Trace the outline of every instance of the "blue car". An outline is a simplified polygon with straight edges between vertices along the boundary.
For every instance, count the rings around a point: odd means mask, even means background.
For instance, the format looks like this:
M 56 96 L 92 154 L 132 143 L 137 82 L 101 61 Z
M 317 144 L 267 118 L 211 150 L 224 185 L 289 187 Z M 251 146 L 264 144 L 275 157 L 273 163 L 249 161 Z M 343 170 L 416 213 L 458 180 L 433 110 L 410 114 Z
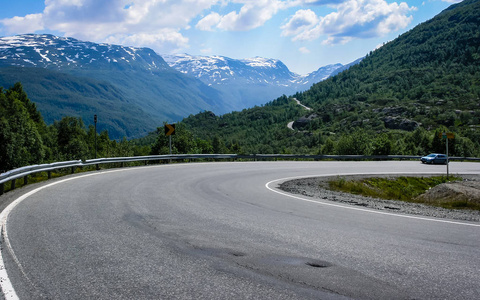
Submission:
M 444 154 L 439 154 L 433 153 L 428 155 L 420 158 L 422 163 L 433 164 L 446 164 L 447 162 L 447 156 Z

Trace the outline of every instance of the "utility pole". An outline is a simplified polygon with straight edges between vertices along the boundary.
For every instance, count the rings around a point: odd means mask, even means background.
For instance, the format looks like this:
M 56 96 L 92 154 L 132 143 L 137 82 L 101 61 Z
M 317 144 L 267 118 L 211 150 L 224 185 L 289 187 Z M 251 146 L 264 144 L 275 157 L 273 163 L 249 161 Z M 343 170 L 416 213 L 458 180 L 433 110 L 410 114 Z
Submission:
M 445 139 L 446 143 L 446 158 L 447 176 L 447 180 L 449 177 L 449 159 L 448 144 L 448 140 L 450 139 L 454 139 L 455 137 L 454 133 L 448 132 L 444 132 L 439 134 L 441 137 Z
M 447 181 L 449 178 L 449 161 L 448 146 L 448 136 L 446 139 L 446 159 L 447 175 Z
M 94 118 L 95 135 L 95 160 L 97 157 L 97 116 L 95 113 Z
M 95 113 L 94 118 L 95 135 L 95 160 L 97 157 L 97 116 Z M 96 164 L 96 170 L 97 170 L 101 169 L 99 168 L 99 164 Z

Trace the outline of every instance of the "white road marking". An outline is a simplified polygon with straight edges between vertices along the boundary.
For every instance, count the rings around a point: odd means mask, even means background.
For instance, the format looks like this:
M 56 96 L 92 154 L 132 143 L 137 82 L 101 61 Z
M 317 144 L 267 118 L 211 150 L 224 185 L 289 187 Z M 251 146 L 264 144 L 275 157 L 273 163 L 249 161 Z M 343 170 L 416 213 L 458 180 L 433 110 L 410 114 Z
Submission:
M 61 180 L 39 187 L 21 196 L 8 205 L 0 214 L 0 224 L 3 235 L 3 242 L 19 269 L 28 281 L 33 284 L 27 276 L 20 262 L 15 254 L 8 238 L 7 223 L 8 215 L 17 205 L 30 196 L 46 188 L 72 180 L 81 178 L 109 173 L 133 170 L 140 168 L 171 167 L 179 165 L 157 165 L 153 166 L 147 166 L 118 169 L 95 173 L 91 173 Z M 396 214 L 341 205 L 308 199 L 300 197 L 273 189 L 269 185 L 276 182 L 301 178 L 314 177 L 340 176 L 355 175 L 381 175 L 378 173 L 349 173 L 345 174 L 329 174 L 302 176 L 292 177 L 273 180 L 265 184 L 266 188 L 273 192 L 299 200 L 323 205 L 337 207 L 347 209 L 367 212 L 406 218 L 462 225 L 480 227 L 480 224 L 467 223 L 436 219 Z M 5 268 L 5 263 L 2 254 L 0 250 L 0 286 L 6 299 L 16 300 L 20 298 L 17 295 Z M 394 172 L 396 173 L 382 173 L 382 175 L 400 175 L 404 173 Z M 193 165 L 210 164 L 210 161 L 205 163 L 189 164 L 189 166 Z M 223 164 L 221 161 L 214 164 Z M 412 172 L 408 172 L 407 174 L 412 174 Z M 442 171 L 437 174 L 443 174 Z
M 23 267 L 14 252 L 8 237 L 7 224 L 7 220 L 10 213 L 16 206 L 30 196 L 42 190 L 52 186 L 72 180 L 91 176 L 100 175 L 108 173 L 128 171 L 140 168 L 151 168 L 160 167 L 179 166 L 177 165 L 154 165 L 152 166 L 145 166 L 128 168 L 112 170 L 95 173 L 91 173 L 61 180 L 39 187 L 21 196 L 8 205 L 0 214 L 0 223 L 2 235 L 2 242 L 6 247 L 23 276 L 34 286 L 33 282 L 28 277 Z M 0 287 L 6 299 L 13 300 L 17 300 L 19 299 L 8 275 L 5 266 L 5 262 L 3 258 L 2 252 L 0 249 Z
M 318 204 L 328 206 L 371 213 L 386 215 L 397 217 L 413 219 L 434 222 L 446 223 L 450 224 L 470 226 L 476 227 L 480 227 L 480 224 L 469 223 L 465 222 L 447 220 L 422 217 L 410 215 L 398 214 L 380 211 L 372 209 L 368 209 L 351 206 L 332 203 L 325 201 L 311 199 L 305 198 L 284 192 L 278 190 L 270 187 L 271 184 L 283 181 L 298 179 L 302 178 L 321 177 L 339 176 L 360 175 L 392 175 L 415 174 L 411 172 L 405 173 L 400 173 L 397 172 L 393 173 L 370 173 L 372 174 L 366 173 L 326 174 L 318 175 L 302 176 L 283 178 L 270 181 L 265 184 L 265 187 L 269 190 L 278 194 L 299 200 Z
M 86 177 L 108 173 L 136 169 L 134 168 L 130 168 L 126 169 L 114 170 L 104 172 L 94 173 L 69 178 L 57 181 L 37 188 L 21 196 L 8 205 L 0 214 L 0 222 L 3 238 L 3 242 L 23 276 L 33 285 L 33 284 L 25 272 L 23 267 L 14 252 L 8 237 L 7 225 L 7 220 L 10 213 L 17 205 L 30 196 L 42 190 L 52 186 L 72 180 Z M 15 300 L 20 298 L 17 295 L 5 268 L 5 262 L 3 258 L 2 251 L 0 251 L 0 286 L 6 299 L 10 299 Z

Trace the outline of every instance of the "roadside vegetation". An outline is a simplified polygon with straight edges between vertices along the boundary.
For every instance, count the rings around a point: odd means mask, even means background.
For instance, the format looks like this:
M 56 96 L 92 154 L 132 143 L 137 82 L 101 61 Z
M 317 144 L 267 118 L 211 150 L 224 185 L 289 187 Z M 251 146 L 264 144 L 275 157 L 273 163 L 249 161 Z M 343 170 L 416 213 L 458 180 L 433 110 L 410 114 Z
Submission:
M 445 140 L 441 138 L 441 132 L 453 132 L 456 138 L 449 140 L 449 156 L 480 157 L 480 1 L 465 0 L 368 54 L 360 63 L 341 73 L 292 96 L 284 95 L 263 105 L 219 116 L 207 111 L 192 115 L 177 124 L 172 149 L 172 154 L 213 153 L 257 154 L 322 154 L 345 155 L 424 155 L 434 152 L 445 153 Z M 48 126 L 37 108 L 24 91 L 21 82 L 7 89 L 0 87 L 0 172 L 28 165 L 96 157 L 112 157 L 169 154 L 169 141 L 163 131 L 163 124 L 157 124 L 157 130 L 140 139 L 132 140 L 122 139 L 112 140 L 106 130 L 96 134 L 93 124 L 87 128 L 80 117 L 66 116 Z M 309 112 L 295 102 L 294 98 L 313 110 Z M 290 121 L 296 121 L 293 130 L 286 126 Z M 411 186 L 401 188 L 402 195 Z
M 344 177 L 339 177 L 328 182 L 329 189 L 336 191 L 344 192 L 368 197 L 402 201 L 415 203 L 419 203 L 453 209 L 469 209 L 480 210 L 480 203 L 466 199 L 458 199 L 452 196 L 449 200 L 442 197 L 436 197 L 437 199 L 430 197 L 422 197 L 431 189 L 442 184 L 463 180 L 459 177 L 434 176 L 436 177 L 406 177 L 404 176 L 395 178 L 386 178 L 376 177 L 348 180 Z

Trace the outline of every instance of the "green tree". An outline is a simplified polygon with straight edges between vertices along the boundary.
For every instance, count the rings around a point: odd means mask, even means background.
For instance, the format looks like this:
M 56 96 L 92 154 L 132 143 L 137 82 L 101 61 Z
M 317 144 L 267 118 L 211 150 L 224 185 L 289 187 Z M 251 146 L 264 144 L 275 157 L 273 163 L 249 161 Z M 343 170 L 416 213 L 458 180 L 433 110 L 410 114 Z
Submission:
M 213 139 L 212 143 L 213 153 L 218 154 L 226 153 L 227 151 L 226 147 L 224 143 L 221 138 L 216 135 Z
M 390 155 L 393 147 L 391 139 L 387 134 L 381 134 L 374 139 L 372 145 L 372 154 L 375 155 Z
M 69 117 L 65 117 L 60 120 L 62 121 L 55 122 L 53 126 L 56 128 L 57 136 L 57 143 L 60 151 L 61 159 L 65 160 L 76 159 L 87 159 L 89 155 L 89 148 L 87 142 L 87 133 L 83 122 L 81 118 Z
M 168 137 L 165 136 L 164 131 L 164 127 L 157 127 L 156 134 L 156 138 L 154 143 L 152 147 L 151 148 L 151 154 L 154 155 L 160 155 L 169 154 L 169 142 Z
M 40 134 L 38 128 L 43 121 L 40 114 L 36 110 L 35 105 L 31 102 L 23 91 L 21 84 L 17 84 L 10 89 L 5 91 L 0 88 L 0 170 L 8 170 L 31 164 L 36 164 L 42 162 L 45 155 L 45 148 Z
M 362 130 L 356 130 L 353 134 L 347 135 L 343 135 L 339 140 L 336 145 L 335 150 L 336 154 L 343 155 L 369 155 L 371 151 L 371 143 L 369 139 L 368 134 Z
M 331 138 L 327 138 L 324 145 L 323 145 L 321 149 L 321 153 L 327 155 L 333 155 L 335 150 L 335 144 Z

